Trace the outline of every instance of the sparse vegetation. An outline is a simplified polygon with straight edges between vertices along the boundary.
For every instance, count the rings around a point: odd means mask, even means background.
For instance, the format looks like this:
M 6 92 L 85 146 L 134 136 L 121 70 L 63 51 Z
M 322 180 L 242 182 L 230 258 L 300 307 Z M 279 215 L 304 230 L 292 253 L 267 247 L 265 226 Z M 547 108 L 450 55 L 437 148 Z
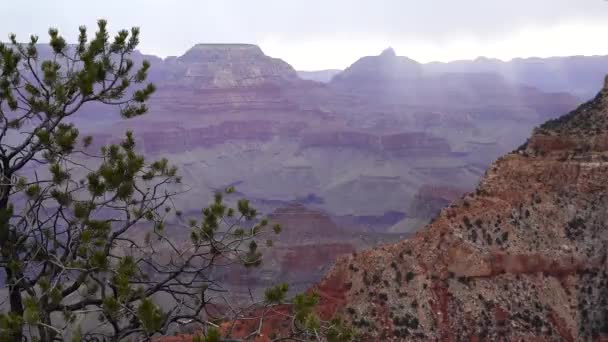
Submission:
M 145 61 L 137 67 L 130 57 L 139 43 L 139 29 L 121 30 L 111 40 L 104 20 L 100 20 L 96 31 L 90 38 L 87 29 L 81 26 L 77 45 L 69 45 L 56 29 L 49 29 L 51 56 L 45 60 L 39 53 L 38 37 L 32 36 L 28 44 L 20 44 L 12 34 L 9 45 L 0 44 L 0 175 L 0 266 L 6 276 L 7 310 L 0 314 L 0 339 L 4 341 L 38 340 L 43 342 L 62 340 L 148 340 L 153 336 L 167 333 L 181 321 L 191 321 L 205 328 L 209 324 L 200 313 L 222 296 L 218 282 L 209 276 L 210 270 L 221 265 L 240 264 L 249 267 L 258 266 L 262 259 L 256 240 L 267 231 L 268 220 L 257 220 L 258 212 L 245 200 L 239 200 L 236 206 L 229 206 L 223 199 L 235 192 L 232 188 L 216 193 L 213 202 L 202 210 L 201 218 L 186 220 L 174 206 L 172 199 L 182 191 L 177 170 L 165 159 L 149 162 L 136 152 L 134 136 L 129 131 L 120 143 L 92 149 L 93 137 L 81 137 L 71 120 L 80 114 L 83 106 L 92 103 L 118 109 L 125 119 L 143 115 L 147 110 L 146 102 L 155 90 L 154 85 L 145 83 L 150 64 Z M 189 233 L 190 240 L 177 241 L 172 236 L 175 229 Z M 267 292 L 268 298 L 277 301 L 285 294 L 280 290 Z M 216 341 L 217 331 L 209 330 L 203 341 Z M 160 306 L 157 301 L 162 297 L 166 298 Z

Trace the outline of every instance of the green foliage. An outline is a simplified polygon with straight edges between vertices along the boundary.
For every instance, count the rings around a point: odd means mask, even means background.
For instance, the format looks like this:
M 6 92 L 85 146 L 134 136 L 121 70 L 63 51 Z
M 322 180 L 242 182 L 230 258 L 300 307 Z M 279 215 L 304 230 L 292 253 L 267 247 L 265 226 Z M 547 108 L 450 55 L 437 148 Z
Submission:
M 33 184 L 28 187 L 27 188 L 25 193 L 29 198 L 33 198 L 39 195 L 41 190 L 41 189 L 40 185 L 36 184 Z
M 296 295 L 293 302 L 294 307 L 295 319 L 298 323 L 304 324 L 310 315 L 314 314 L 313 310 L 319 299 L 318 295 L 313 292 L 308 293 Z
M 95 208 L 96 207 L 95 203 L 89 202 L 77 202 L 73 204 L 73 211 L 74 215 L 77 219 L 81 219 L 83 220 L 88 218 L 90 214 Z
M 120 309 L 120 305 L 117 299 L 113 297 L 108 297 L 103 300 L 102 307 L 103 311 L 107 318 L 112 319 L 118 318 L 118 314 Z
M 299 322 L 303 325 L 304 330 L 313 332 L 317 335 L 321 327 L 321 324 L 318 318 L 315 314 L 311 312 L 305 316 L 304 317 L 302 322 Z
M 314 292 L 307 292 L 309 293 L 298 294 L 293 298 L 292 305 L 293 323 L 292 332 L 297 336 L 306 340 L 317 340 L 321 337 L 328 342 L 349 342 L 358 341 L 359 336 L 356 330 L 339 317 L 334 317 L 330 322 L 322 321 L 315 312 L 315 308 L 319 301 L 319 296 Z M 288 289 L 287 284 L 282 284 L 266 290 L 266 302 L 270 304 L 277 304 L 283 301 Z
M 262 261 L 262 253 L 258 250 L 258 246 L 255 240 L 251 240 L 249 244 L 249 248 L 248 252 L 244 255 L 243 260 L 243 264 L 247 267 L 255 267 L 260 265 Z
M 83 340 L 82 331 L 80 327 L 78 327 L 74 333 L 72 337 L 72 342 L 81 342 Z
M 0 250 L 11 298 L 7 312 L 0 314 L 0 342 L 22 340 L 27 329 L 41 341 L 70 340 L 63 332 L 70 331 L 74 341 L 95 339 L 96 330 L 111 327 L 108 340 L 138 340 L 165 333 L 180 318 L 201 319 L 196 313 L 203 312 L 221 288 L 208 274 L 216 268 L 239 261 L 248 268 L 260 265 L 263 256 L 257 242 L 269 229 L 270 225 L 245 198 L 230 206 L 225 199 L 236 193 L 234 186 L 218 192 L 197 218 L 184 218 L 172 198 L 183 191 L 177 168 L 166 159 L 148 161 L 137 152 L 135 139 L 131 132 L 126 132 L 122 141 L 92 151 L 92 136 L 82 137 L 73 120 L 89 103 L 114 107 L 125 119 L 140 115 L 148 111 L 146 103 L 157 88 L 145 82 L 151 65 L 146 60 L 137 65 L 132 56 L 139 42 L 139 29 L 120 30 L 111 38 L 105 20 L 99 20 L 94 34 L 80 26 L 77 44 L 70 46 L 55 27 L 48 30 L 49 44 L 47 48 L 38 45 L 38 36 L 31 36 L 28 42 L 20 43 L 15 35 L 10 35 L 9 44 L 0 43 L 0 119 L 6 126 L 0 130 L 1 159 L 0 178 L 7 180 L 0 185 Z M 83 328 L 75 323 L 83 310 L 97 313 L 101 328 Z M 288 288 L 282 285 L 267 292 L 269 302 L 283 302 Z M 211 328 L 203 342 L 219 341 L 219 332 Z M 160 295 L 172 298 L 173 303 L 160 308 L 156 300 Z M 191 239 L 174 239 L 175 230 L 188 234 Z M 302 324 L 316 327 L 315 319 L 302 317 Z M 282 229 L 276 224 L 272 229 L 277 235 Z M 271 247 L 273 241 L 264 239 L 266 246 Z
M 158 306 L 156 306 L 150 299 L 146 298 L 141 301 L 137 311 L 139 320 L 140 320 L 145 331 L 149 334 L 160 330 L 163 320 L 163 314 Z
M 22 191 L 26 188 L 27 184 L 27 179 L 24 177 L 19 177 L 16 183 L 15 184 L 15 189 L 18 191 Z
M 115 276 L 113 277 L 113 281 L 119 299 L 123 299 L 127 298 L 132 293 L 131 282 L 137 273 L 138 269 L 134 259 L 130 256 L 126 256 L 119 261 Z
M 15 338 L 20 335 L 21 330 L 24 322 L 23 317 L 17 314 L 13 313 L 0 313 L 0 342 L 10 342 L 15 341 Z
M 245 199 L 242 199 L 238 201 L 238 205 L 237 205 L 239 213 L 248 220 L 251 220 L 257 216 L 257 211 L 254 209 L 250 207 L 250 205 L 249 201 Z
M 200 335 L 193 337 L 193 338 L 192 342 L 219 342 L 221 341 L 221 337 L 220 333 L 218 329 L 212 327 L 208 330 L 206 335 Z
M 39 315 L 39 311 L 38 304 L 34 298 L 28 297 L 30 298 L 25 298 L 24 303 L 24 315 L 23 315 L 25 323 L 32 325 L 34 325 L 38 323 L 40 318 Z
M 270 288 L 266 289 L 265 294 L 265 300 L 267 303 L 274 304 L 279 304 L 283 302 L 284 302 L 287 293 L 289 289 L 289 288 L 288 284 L 284 283 L 283 283 Z
M 353 328 L 347 325 L 339 318 L 335 318 L 331 320 L 331 321 L 326 333 L 327 341 L 330 342 L 346 342 L 357 341 L 358 334 Z

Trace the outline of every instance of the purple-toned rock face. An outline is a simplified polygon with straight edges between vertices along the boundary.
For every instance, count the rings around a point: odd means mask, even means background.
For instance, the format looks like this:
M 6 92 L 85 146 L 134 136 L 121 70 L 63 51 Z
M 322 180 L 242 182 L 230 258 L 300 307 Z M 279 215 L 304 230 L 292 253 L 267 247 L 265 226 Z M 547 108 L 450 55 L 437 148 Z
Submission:
M 195 46 L 181 57 L 154 60 L 150 76 L 159 89 L 149 103 L 150 113 L 131 120 L 119 120 L 117 113 L 96 107 L 81 120 L 82 134 L 94 135 L 93 151 L 106 143 L 117 142 L 127 129 L 134 131 L 137 147 L 149 160 L 165 156 L 178 166 L 184 183 L 190 190 L 177 198 L 175 203 L 185 214 L 196 213 L 210 200 L 213 191 L 234 184 L 239 194 L 250 199 L 262 212 L 274 214 L 299 231 L 280 241 L 281 251 L 273 254 L 281 265 L 275 269 L 297 263 L 317 235 L 325 236 L 323 256 L 301 266 L 315 272 L 299 273 L 295 279 L 300 285 L 318 280 L 323 266 L 329 264 L 337 254 L 397 239 L 411 233 L 430 220 L 447 200 L 441 195 L 429 194 L 422 188 L 471 190 L 492 160 L 519 145 L 534 127 L 550 114 L 556 116 L 574 107 L 578 99 L 566 94 L 548 94 L 536 89 L 515 84 L 498 75 L 474 73 L 428 73 L 423 65 L 387 50 L 379 56 L 362 58 L 327 84 L 302 80 L 286 62 L 267 56 L 256 46 L 236 44 L 205 44 Z M 278 280 L 279 274 L 269 269 L 264 282 Z M 239 291 L 242 279 L 237 276 L 232 285 Z M 294 209 L 295 202 L 306 206 Z
M 446 139 L 435 137 L 429 134 L 421 132 L 416 132 L 412 133 L 402 133 L 387 135 L 381 137 L 381 145 L 383 150 L 395 153 L 401 153 L 405 155 L 425 156 L 434 155 L 438 156 L 450 154 L 451 148 Z
M 389 48 L 379 56 L 362 58 L 344 71 L 333 78 L 328 85 L 338 93 L 346 93 L 361 99 L 361 105 L 371 111 L 378 108 L 385 110 L 402 111 L 408 108 L 415 108 L 454 113 L 468 113 L 479 119 L 493 119 L 499 116 L 519 117 L 535 121 L 539 123 L 580 102 L 576 97 L 565 93 L 555 94 L 547 94 L 531 87 L 527 87 L 511 82 L 501 74 L 488 72 L 437 72 L 432 68 L 434 64 L 424 65 L 404 57 L 396 56 Z
M 475 191 L 462 196 L 443 209 L 433 221 L 410 238 L 339 258 L 319 283 L 310 289 L 321 296 L 314 310 L 323 319 L 339 317 L 356 328 L 362 341 L 495 341 L 604 341 L 608 339 L 608 291 L 607 234 L 605 226 L 608 209 L 608 164 L 608 89 L 605 88 L 591 101 L 559 119 L 548 121 L 535 130 L 526 144 L 496 160 L 486 172 Z M 291 334 L 288 315 L 278 315 L 255 326 L 246 320 L 236 322 L 237 339 L 252 331 L 271 331 L 279 338 Z M 441 201 L 455 197 L 452 189 L 426 185 L 419 193 L 418 200 L 426 197 Z
M 524 84 L 546 92 L 571 93 L 583 99 L 590 99 L 602 84 L 604 76 L 608 70 L 608 56 L 573 56 L 571 57 L 532 58 L 517 58 L 510 61 L 504 61 L 482 57 L 474 60 L 467 60 L 444 63 L 430 63 L 425 65 L 425 70 L 437 73 L 487 73 L 498 74 L 514 84 Z
M 521 148 L 498 159 L 486 172 L 475 192 L 456 200 L 413 238 L 340 259 L 316 289 L 320 293 L 332 293 L 321 300 L 320 311 L 329 310 L 328 316 L 338 314 L 360 329 L 362 340 L 399 340 L 409 337 L 422 341 L 433 340 L 450 341 L 467 340 L 604 341 L 607 337 L 608 304 L 605 285 L 608 281 L 608 265 L 605 260 L 608 241 L 604 223 L 608 206 L 606 179 L 608 171 L 605 160 L 608 150 L 608 89 L 603 89 L 596 98 L 567 115 L 541 125 Z M 437 197 L 452 196 L 447 193 L 428 188 L 425 192 Z
M 511 83 L 502 76 L 484 73 L 439 73 L 427 71 L 426 66 L 404 57 L 397 56 L 391 48 L 378 56 L 364 57 L 326 84 L 301 80 L 293 68 L 282 60 L 266 56 L 258 46 L 245 44 L 201 44 L 193 47 L 182 56 L 153 61 L 151 77 L 159 89 L 150 102 L 150 113 L 142 117 L 126 121 L 115 119 L 108 124 L 94 124 L 97 118 L 108 118 L 110 114 L 98 108 L 83 124 L 95 137 L 94 148 L 118 139 L 126 129 L 134 130 L 139 150 L 152 157 L 167 155 L 181 165 L 186 183 L 192 183 L 201 202 L 205 199 L 210 189 L 238 182 L 244 194 L 266 203 L 284 203 L 314 195 L 317 200 L 314 205 L 334 215 L 381 216 L 388 212 L 405 212 L 418 188 L 424 184 L 457 184 L 464 189 L 470 189 L 489 162 L 498 155 L 514 148 L 533 126 L 550 115 L 557 115 L 574 106 L 576 98 L 563 94 L 546 94 L 536 89 Z M 374 199 L 372 206 L 362 199 L 364 195 Z M 196 201 L 186 200 L 183 205 L 195 207 Z M 141 61 L 145 56 L 136 54 L 135 61 Z
M 246 44 L 198 44 L 193 47 L 182 56 L 168 62 L 170 68 L 175 72 L 171 83 L 180 86 L 185 86 L 192 89 L 210 89 L 243 88 L 268 85 L 272 84 L 281 85 L 287 83 L 299 81 L 296 71 L 284 61 L 266 56 L 258 46 Z
M 406 57 L 397 56 L 392 48 L 388 48 L 382 52 L 379 56 L 370 56 L 361 58 L 348 68 L 342 73 L 337 75 L 332 79 L 332 83 L 350 82 L 350 80 L 365 81 L 377 81 L 381 82 L 405 80 L 415 80 L 422 77 L 423 67 L 420 63 Z
M 377 136 L 369 133 L 353 131 L 329 131 L 325 132 L 311 132 L 307 133 L 302 136 L 302 147 L 322 147 L 330 148 L 339 147 L 375 151 L 379 151 L 379 140 Z

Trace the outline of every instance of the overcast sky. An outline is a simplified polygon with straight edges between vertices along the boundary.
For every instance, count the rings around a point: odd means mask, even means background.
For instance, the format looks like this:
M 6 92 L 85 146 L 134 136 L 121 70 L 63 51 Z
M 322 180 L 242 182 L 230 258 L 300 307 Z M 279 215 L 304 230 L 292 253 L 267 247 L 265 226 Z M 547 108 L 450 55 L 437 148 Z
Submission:
M 399 53 L 422 62 L 475 58 L 481 56 L 509 59 L 516 57 L 608 54 L 608 1 L 604 0 L 243 0 L 109 0 L 94 1 L 74 0 L 29 0 L 3 1 L 0 17 L 0 35 L 6 37 L 11 31 L 24 39 L 32 33 L 39 34 L 43 38 L 49 26 L 58 27 L 67 38 L 75 39 L 78 25 L 94 26 L 97 18 L 107 18 L 111 30 L 140 25 L 142 32 L 140 49 L 144 52 L 164 56 L 183 54 L 188 48 L 197 43 L 254 43 L 260 45 L 266 54 L 284 59 L 298 69 L 307 70 L 346 67 L 363 55 L 375 55 L 390 45 Z

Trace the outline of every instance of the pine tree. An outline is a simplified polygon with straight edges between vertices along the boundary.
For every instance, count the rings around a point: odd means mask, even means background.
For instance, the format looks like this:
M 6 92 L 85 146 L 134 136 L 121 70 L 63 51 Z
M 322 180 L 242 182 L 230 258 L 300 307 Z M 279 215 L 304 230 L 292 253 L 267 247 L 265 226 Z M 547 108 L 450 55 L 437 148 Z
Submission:
M 122 142 L 102 147 L 99 151 L 93 151 L 91 137 L 81 137 L 71 119 L 78 116 L 87 104 L 99 104 L 118 109 L 124 119 L 146 114 L 146 102 L 156 89 L 146 81 L 150 65 L 147 61 L 137 66 L 131 57 L 139 42 L 139 29 L 121 30 L 111 39 L 105 21 L 99 20 L 96 33 L 90 38 L 85 27 L 81 27 L 77 44 L 69 45 L 56 29 L 49 29 L 50 56 L 44 57 L 37 37 L 33 35 L 28 43 L 21 43 L 11 34 L 9 44 L 0 44 L 0 267 L 4 271 L 8 300 L 7 308 L 0 316 L 0 341 L 36 340 L 41 341 L 116 341 L 129 338 L 145 340 L 159 334 L 165 334 L 178 322 L 197 322 L 206 327 L 203 313 L 213 301 L 213 293 L 221 287 L 209 274 L 210 269 L 236 263 L 252 266 L 260 264 L 261 256 L 255 241 L 268 225 L 266 220 L 257 220 L 257 213 L 245 199 L 233 208 L 223 198 L 233 192 L 233 188 L 217 194 L 210 206 L 203 209 L 201 217 L 183 224 L 180 228 L 189 232 L 190 241 L 176 241 L 166 232 L 168 216 L 179 217 L 171 199 L 180 192 L 178 171 L 165 159 L 149 163 L 137 151 L 133 134 L 127 132 Z M 170 298 L 171 305 L 159 306 L 156 298 Z

